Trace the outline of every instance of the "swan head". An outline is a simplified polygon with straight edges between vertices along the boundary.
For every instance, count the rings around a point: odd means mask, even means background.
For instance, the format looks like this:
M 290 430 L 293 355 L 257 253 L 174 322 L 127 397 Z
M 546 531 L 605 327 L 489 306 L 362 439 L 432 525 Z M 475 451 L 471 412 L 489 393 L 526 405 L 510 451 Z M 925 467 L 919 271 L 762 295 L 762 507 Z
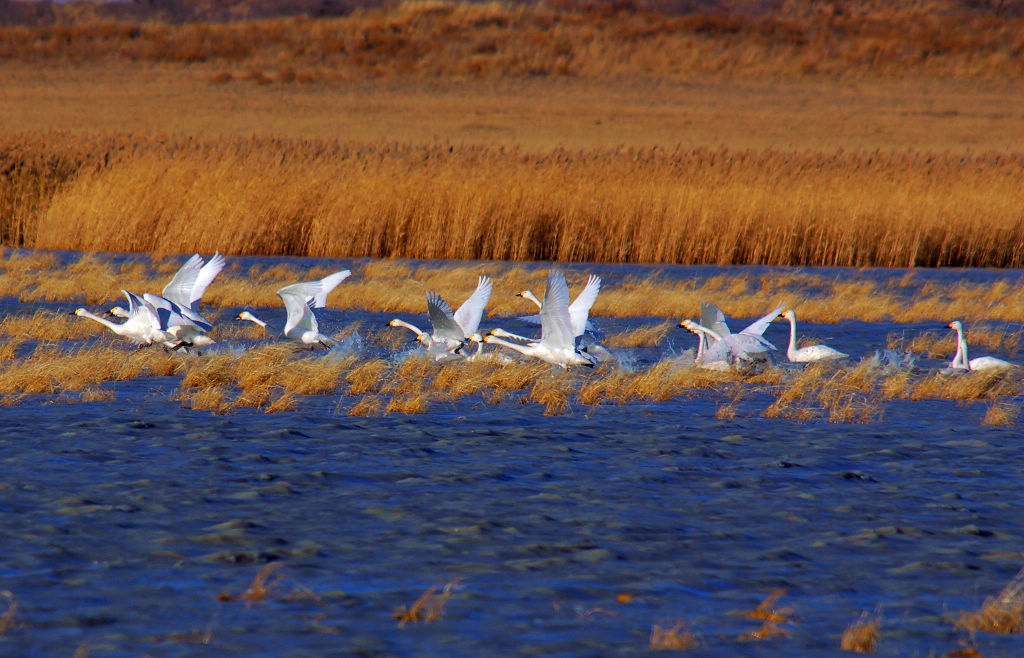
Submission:
M 255 321 L 256 318 L 251 313 L 247 311 L 242 311 L 244 312 L 239 313 L 236 319 L 238 320 L 242 320 Z
M 465 340 L 476 343 L 480 343 L 484 342 L 484 338 L 478 333 L 473 333 Z
M 78 308 L 72 313 L 70 314 L 77 316 L 81 316 L 86 313 L 89 312 L 84 308 Z
M 483 342 L 489 344 L 494 342 L 495 340 L 495 336 L 491 333 L 489 333 L 489 334 L 483 337 Z
M 397 324 L 398 320 L 396 319 L 391 319 L 393 320 L 389 321 L 388 326 L 393 327 L 398 326 Z
M 962 324 L 960 321 L 956 320 L 951 322 L 950 322 L 947 326 L 952 329 L 958 331 L 962 331 Z
M 115 317 L 124 318 L 129 318 L 129 313 L 125 308 L 115 306 L 108 310 L 108 314 Z
M 782 313 L 780 317 L 787 320 L 795 320 L 795 313 L 793 309 L 787 309 Z

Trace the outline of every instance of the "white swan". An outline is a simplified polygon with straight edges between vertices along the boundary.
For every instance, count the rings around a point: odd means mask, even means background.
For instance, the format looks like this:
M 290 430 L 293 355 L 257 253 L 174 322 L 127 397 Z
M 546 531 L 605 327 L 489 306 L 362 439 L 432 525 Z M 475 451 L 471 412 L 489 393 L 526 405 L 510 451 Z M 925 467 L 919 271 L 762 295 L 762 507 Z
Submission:
M 567 283 L 562 273 L 556 270 L 549 270 L 545 294 L 540 313 L 541 321 L 541 336 L 538 341 L 522 344 L 507 341 L 500 338 L 493 332 L 484 338 L 484 342 L 501 345 L 519 352 L 563 367 L 575 364 L 593 367 L 597 360 L 591 355 L 577 350 L 568 306 L 570 297 Z
M 684 327 L 698 335 L 699 339 L 697 355 L 695 361 L 698 365 L 720 370 L 722 363 L 728 365 L 730 355 L 735 361 L 752 361 L 762 357 L 765 352 L 776 349 L 772 343 L 763 338 L 762 334 L 770 324 L 779 314 L 783 307 L 779 307 L 754 322 L 736 334 L 731 332 L 720 309 L 713 304 L 702 302 L 701 309 L 701 323 L 696 323 L 689 320 L 682 321 L 679 326 Z
M 318 324 L 313 312 L 313 308 L 323 308 L 326 304 L 327 296 L 337 285 L 351 274 L 349 270 L 341 270 L 320 280 L 296 283 L 280 288 L 277 293 L 284 303 L 287 313 L 286 323 L 281 333 L 287 338 L 304 345 L 314 347 L 318 345 L 329 348 L 335 344 L 333 340 L 319 333 Z M 253 322 L 267 329 L 269 325 L 248 311 L 243 311 L 236 318 Z
M 122 323 L 118 324 L 93 314 L 84 308 L 78 308 L 73 314 L 93 320 L 105 326 L 115 333 L 132 341 L 140 347 L 160 342 L 171 347 L 178 347 L 181 343 L 176 337 L 161 328 L 161 323 L 156 310 L 146 301 L 127 291 L 121 289 L 128 301 L 127 319 Z
M 399 319 L 395 319 L 389 322 L 389 326 L 405 327 L 416 334 L 416 339 L 441 358 L 447 353 L 458 353 L 469 341 L 470 336 L 476 333 L 492 291 L 492 282 L 487 276 L 479 276 L 477 287 L 470 297 L 466 299 L 457 311 L 453 312 L 448 304 L 434 290 L 426 293 L 428 317 L 432 327 L 431 334 L 427 334 L 414 325 Z
M 388 326 L 395 327 L 403 327 L 413 332 L 417 336 L 412 340 L 415 342 L 419 342 L 429 349 L 433 345 L 430 336 L 414 325 L 396 318 L 389 322 Z
M 587 331 L 594 331 L 595 327 L 589 320 L 589 313 L 600 291 L 601 279 L 595 275 L 590 275 L 585 286 L 574 301 L 568 307 L 573 337 L 580 337 Z M 515 294 L 535 303 L 539 309 L 543 308 L 542 302 L 528 289 Z M 542 322 L 539 315 L 520 317 L 524 321 L 538 323 Z
M 214 340 L 204 334 L 213 328 L 210 323 L 197 312 L 180 306 L 167 298 L 149 293 L 145 293 L 143 297 L 156 314 L 160 324 L 160 328 L 173 336 L 187 348 L 192 347 L 200 348 L 214 344 Z
M 214 344 L 214 340 L 205 335 L 213 326 L 198 312 L 202 297 L 206 289 L 225 266 L 225 258 L 216 251 L 207 263 L 197 252 L 178 269 L 171 281 L 164 287 L 160 296 L 147 293 L 143 296 L 157 309 L 164 308 L 174 312 L 189 321 L 180 325 L 172 325 L 169 330 L 187 346 L 201 347 Z M 116 306 L 110 309 L 109 314 L 118 317 L 127 318 L 130 311 Z
M 788 359 L 792 362 L 817 362 L 845 358 L 849 355 L 822 344 L 806 346 L 798 349 L 796 345 L 796 322 L 795 313 L 792 309 L 788 309 L 781 315 L 790 322 L 790 337 L 787 352 Z
M 952 321 L 948 326 L 957 332 L 957 350 L 950 367 L 954 369 L 960 369 L 972 371 L 991 369 L 1001 369 L 1013 367 L 1013 364 L 1004 360 L 989 356 L 983 356 L 969 360 L 967 342 L 963 332 L 962 323 L 958 321 Z

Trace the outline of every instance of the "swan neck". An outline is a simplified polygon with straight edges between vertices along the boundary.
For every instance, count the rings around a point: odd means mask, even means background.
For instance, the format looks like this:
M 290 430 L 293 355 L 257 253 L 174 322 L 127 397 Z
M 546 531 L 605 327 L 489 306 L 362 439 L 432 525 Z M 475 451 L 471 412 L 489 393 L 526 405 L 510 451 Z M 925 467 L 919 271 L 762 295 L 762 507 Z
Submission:
M 796 343 L 796 324 L 795 317 L 790 314 L 787 318 L 789 322 L 791 331 L 790 332 L 788 351 L 791 354 L 797 352 Z
M 523 297 L 530 300 L 538 306 L 538 308 L 543 308 L 542 302 L 532 293 L 532 291 L 527 290 L 523 292 Z
M 95 315 L 88 311 L 83 309 L 78 314 L 78 315 L 91 319 L 107 327 L 116 333 L 121 334 L 121 325 L 110 321 L 104 318 Z

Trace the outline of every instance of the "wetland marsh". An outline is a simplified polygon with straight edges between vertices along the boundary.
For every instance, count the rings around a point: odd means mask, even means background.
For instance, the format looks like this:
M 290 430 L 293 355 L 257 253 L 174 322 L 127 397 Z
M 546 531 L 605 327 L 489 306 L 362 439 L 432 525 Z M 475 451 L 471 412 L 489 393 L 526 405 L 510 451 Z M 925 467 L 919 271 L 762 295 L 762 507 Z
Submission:
M 140 350 L 66 312 L 85 302 L 102 311 L 118 297 L 91 298 L 87 281 L 102 267 L 156 289 L 175 263 L 129 255 L 10 252 L 3 263 L 28 278 L 32 258 L 43 282 L 64 270 L 74 286 L 47 299 L 0 300 L 2 461 L 5 466 L 3 588 L 15 608 L 0 644 L 6 654 L 160 655 L 454 654 L 627 655 L 647 653 L 673 627 L 699 645 L 700 655 L 784 655 L 835 652 L 845 629 L 866 614 L 879 621 L 877 655 L 937 655 L 970 647 L 986 656 L 1020 652 L 1020 636 L 972 632 L 956 622 L 1011 581 L 1022 563 L 1021 447 L 1013 425 L 1019 398 L 1019 372 L 990 379 L 935 375 L 950 359 L 953 343 L 941 320 L 801 322 L 801 333 L 851 354 L 846 364 L 798 368 L 775 352 L 775 366 L 754 374 L 710 373 L 685 365 L 695 337 L 674 325 L 689 314 L 630 316 L 592 312 L 621 363 L 567 373 L 546 364 L 435 363 L 418 356 L 405 331 L 385 327 L 392 316 L 421 321 L 428 276 L 472 286 L 468 272 L 487 271 L 495 280 L 495 307 L 481 325 L 528 332 L 516 284 L 543 276 L 541 264 L 396 262 L 231 257 L 224 277 L 208 289 L 216 344 L 199 355 Z M 752 316 L 782 301 L 765 290 L 809 300 L 840 283 L 899 290 L 909 299 L 958 283 L 1014 291 L 1016 273 L 1001 271 L 914 271 L 566 265 L 574 289 L 587 272 L 599 273 L 610 302 L 629 280 L 672 291 L 682 284 L 720 304 L 738 329 L 727 290 L 741 291 Z M 328 353 L 299 352 L 231 319 L 244 307 L 271 318 L 284 314 L 272 293 L 284 278 L 343 267 L 354 270 L 317 315 L 340 346 Z M 1015 360 L 1020 325 L 995 318 L 975 323 L 977 350 Z M 432 623 L 398 622 L 394 616 L 430 588 L 452 583 Z M 376 272 L 396 294 L 375 311 L 353 307 Z M 243 278 L 262 291 L 257 305 L 239 305 L 230 295 Z M 49 384 L 28 395 L 14 389 L 41 377 L 27 373 L 35 362 Z M 789 327 L 777 322 L 765 336 L 783 348 Z M 781 589 L 767 616 L 748 613 Z M 260 587 L 252 582 L 268 564 L 281 564 Z M 1010 417 L 985 422 L 1000 407 Z

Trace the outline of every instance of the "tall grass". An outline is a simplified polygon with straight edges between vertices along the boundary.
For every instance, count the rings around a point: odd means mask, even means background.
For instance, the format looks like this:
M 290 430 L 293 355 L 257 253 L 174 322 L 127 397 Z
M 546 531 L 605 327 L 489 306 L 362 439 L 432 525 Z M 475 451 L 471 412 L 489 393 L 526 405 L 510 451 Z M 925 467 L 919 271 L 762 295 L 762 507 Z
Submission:
M 161 254 L 219 250 L 226 253 L 558 261 L 869 266 L 1020 266 L 1024 261 L 1024 155 L 844 152 L 737 151 L 699 148 L 601 149 L 531 153 L 514 148 L 254 139 L 170 140 L 123 135 L 79 142 L 64 136 L 70 157 L 51 162 L 60 152 L 44 133 L 0 137 L 0 146 L 18 146 L 6 155 L 17 174 L 0 179 L 1 238 L 10 245 L 59 249 L 140 251 Z

